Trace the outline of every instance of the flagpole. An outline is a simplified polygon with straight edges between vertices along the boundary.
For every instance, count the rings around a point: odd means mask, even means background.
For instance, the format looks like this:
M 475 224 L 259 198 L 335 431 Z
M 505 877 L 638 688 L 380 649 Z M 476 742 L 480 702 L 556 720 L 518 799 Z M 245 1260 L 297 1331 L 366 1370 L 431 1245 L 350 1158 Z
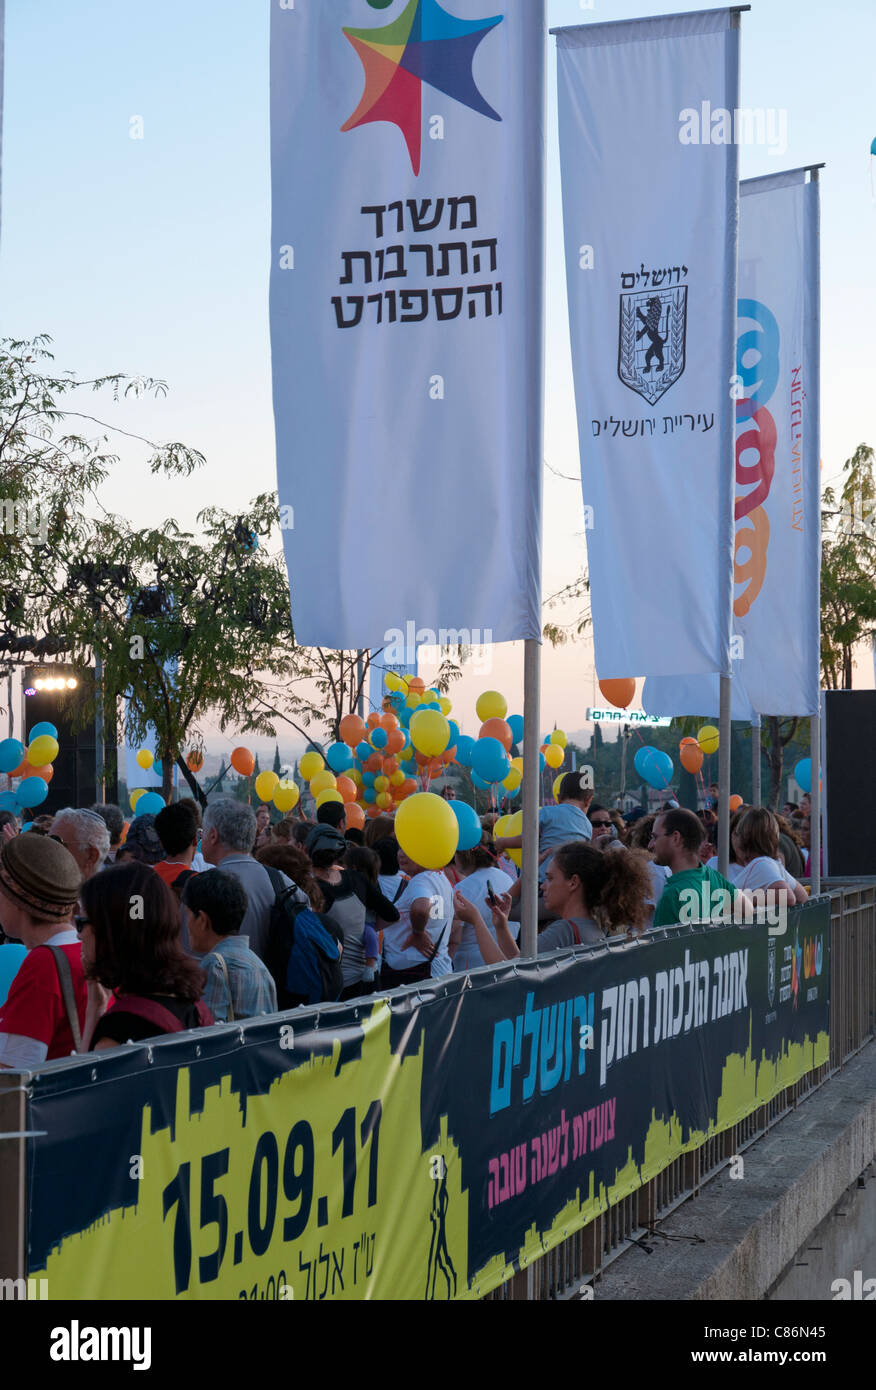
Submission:
M 537 955 L 538 919 L 538 868 L 540 757 L 540 687 L 541 647 L 538 641 L 526 640 L 524 656 L 524 702 L 523 797 L 523 842 L 521 904 L 521 952 L 524 957 Z
M 820 259 L 820 190 L 819 165 L 810 168 L 810 182 L 816 185 L 816 201 L 814 235 L 810 239 L 810 264 L 808 268 L 812 290 L 812 312 L 810 316 L 810 331 L 813 335 L 814 351 L 812 358 L 814 369 L 808 392 L 811 422 L 809 467 L 818 471 L 821 454 L 820 421 L 821 277 Z M 810 719 L 810 755 L 811 777 L 810 808 L 810 869 L 811 897 L 821 893 L 821 712 Z M 815 618 L 819 653 L 821 625 L 819 584 Z M 811 524 L 820 526 L 820 513 L 811 519 Z
M 730 766 L 731 748 L 731 705 L 732 683 L 731 677 L 722 675 L 720 679 L 719 754 L 719 784 L 718 871 L 726 877 L 728 872 L 730 839 L 729 830 Z
M 760 807 L 762 800 L 761 735 L 761 717 L 757 714 L 751 723 L 752 743 L 752 806 Z

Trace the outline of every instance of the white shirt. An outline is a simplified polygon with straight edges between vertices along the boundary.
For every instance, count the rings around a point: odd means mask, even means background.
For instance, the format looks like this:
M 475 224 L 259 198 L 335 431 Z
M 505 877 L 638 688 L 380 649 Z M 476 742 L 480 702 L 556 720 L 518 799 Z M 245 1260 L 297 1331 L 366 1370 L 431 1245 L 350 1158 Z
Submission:
M 493 924 L 487 893 L 488 880 L 496 897 L 509 892 L 514 880 L 497 868 L 484 868 L 475 871 L 461 880 L 457 886 L 457 891 L 476 907 L 495 940 L 496 934 Z M 476 969 L 485 964 L 477 943 L 475 928 L 464 922 L 462 936 L 453 961 L 453 970 L 459 972 Z M 509 928 L 515 936 L 519 934 L 520 923 L 509 923 Z
M 395 905 L 400 914 L 400 921 L 383 929 L 383 959 L 391 969 L 398 971 L 425 964 L 427 957 L 414 947 L 403 948 L 403 944 L 411 934 L 410 906 L 418 899 L 429 899 L 432 906 L 426 931 L 433 943 L 441 941 L 432 963 L 431 978 L 438 978 L 452 972 L 452 963 L 448 951 L 453 914 L 451 885 L 442 871 L 421 871 L 410 880 Z
M 776 882 L 788 883 L 789 876 L 777 860 L 764 856 L 759 856 L 746 865 L 734 864 L 729 865 L 728 879 L 742 890 L 748 892 L 767 887 Z M 792 885 L 796 881 L 791 879 Z

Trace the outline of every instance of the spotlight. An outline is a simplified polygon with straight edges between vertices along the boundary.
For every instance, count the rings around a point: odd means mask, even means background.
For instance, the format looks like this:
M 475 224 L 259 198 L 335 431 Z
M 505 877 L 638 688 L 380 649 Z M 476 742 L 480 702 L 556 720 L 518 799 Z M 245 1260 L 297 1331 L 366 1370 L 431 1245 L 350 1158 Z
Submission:
M 68 678 L 66 682 L 66 689 L 75 689 L 78 685 L 78 681 L 74 678 Z
M 37 679 L 35 682 L 35 687 L 37 691 L 43 691 L 46 687 L 46 682 L 42 679 Z

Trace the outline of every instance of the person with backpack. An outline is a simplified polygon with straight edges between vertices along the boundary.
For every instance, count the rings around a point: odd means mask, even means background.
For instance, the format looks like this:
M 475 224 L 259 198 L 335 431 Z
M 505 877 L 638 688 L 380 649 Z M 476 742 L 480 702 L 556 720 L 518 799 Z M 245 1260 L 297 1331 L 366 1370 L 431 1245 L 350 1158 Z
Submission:
M 373 879 L 360 871 L 345 867 L 347 855 L 351 850 L 342 834 L 328 825 L 319 824 L 308 839 L 306 848 L 326 903 L 325 912 L 343 932 L 344 950 L 342 964 L 344 988 L 340 999 L 348 999 L 374 991 L 374 975 L 365 978 L 368 969 L 366 962 L 370 959 L 376 964 L 378 953 L 378 940 L 375 928 L 382 923 L 393 924 L 399 921 L 399 911 L 379 890 L 376 871 Z M 366 921 L 368 911 L 373 912 L 375 920 L 373 926 Z
M 230 1022 L 277 1011 L 277 997 L 274 982 L 265 964 L 250 950 L 247 938 L 238 933 L 247 909 L 246 893 L 237 878 L 216 868 L 189 878 L 181 892 L 188 934 L 192 947 L 201 956 L 200 965 L 207 975 L 203 999 L 216 1022 Z
M 82 942 L 82 960 L 88 982 L 88 1006 L 82 1050 L 98 1051 L 214 1023 L 213 1016 L 201 999 L 205 982 L 204 973 L 184 950 L 180 938 L 180 905 L 172 891 L 149 866 L 134 862 L 114 866 L 86 882 L 81 893 L 82 916 L 77 920 Z
M 208 864 L 235 875 L 240 881 L 248 898 L 247 912 L 240 929 L 242 934 L 248 937 L 251 950 L 267 963 L 266 953 L 273 911 L 279 895 L 294 889 L 292 900 L 308 906 L 306 895 L 281 871 L 269 870 L 252 856 L 257 833 L 255 813 L 249 805 L 227 798 L 220 798 L 209 803 L 203 819 L 202 851 Z
M 0 925 L 6 935 L 24 944 L 27 953 L 10 983 L 8 996 L 0 1008 L 0 1067 L 26 1070 L 40 1066 L 44 1061 L 65 1057 L 79 1049 L 86 1018 L 87 994 L 79 938 L 72 918 L 81 884 L 81 873 L 75 859 L 61 843 L 46 836 L 26 832 L 4 841 L 0 850 Z

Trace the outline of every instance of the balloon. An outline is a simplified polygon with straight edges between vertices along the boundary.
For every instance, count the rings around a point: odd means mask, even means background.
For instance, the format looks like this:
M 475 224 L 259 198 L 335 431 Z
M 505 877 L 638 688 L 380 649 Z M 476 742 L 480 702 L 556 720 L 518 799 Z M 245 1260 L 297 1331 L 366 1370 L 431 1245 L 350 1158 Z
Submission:
M 568 738 L 564 731 L 555 729 L 549 737 L 549 743 L 565 749 L 568 743 Z
M 636 684 L 635 679 L 629 678 L 599 680 L 599 687 L 602 694 L 609 703 L 617 708 L 624 709 L 628 708 L 635 696 Z
M 483 791 L 492 792 L 492 784 L 481 777 L 475 772 L 471 771 L 471 776 L 472 782 L 474 787 Z
M 656 789 L 663 790 L 668 789 L 674 769 L 674 765 L 669 755 L 653 747 L 638 751 L 645 752 L 649 755 L 646 761 L 645 771 L 640 774 L 648 785 Z
M 0 810 L 6 811 L 10 811 L 14 814 L 18 813 L 20 806 L 16 794 L 9 790 L 0 793 Z
M 522 776 L 524 768 L 523 758 L 518 756 L 511 760 L 511 768 L 519 770 Z
M 459 843 L 459 824 L 452 808 L 453 804 L 432 793 L 420 793 L 407 798 L 399 809 L 395 822 L 395 835 L 403 852 L 415 863 L 426 869 L 438 870 L 444 867 L 452 860 Z
M 370 742 L 373 748 L 382 750 L 387 747 L 388 737 L 388 733 L 383 727 L 379 726 L 370 731 Z
M 284 814 L 294 809 L 300 798 L 300 793 L 298 785 L 288 779 L 280 782 L 274 791 L 272 800 L 275 807 Z
M 160 778 L 162 777 L 162 765 L 161 760 L 155 759 L 152 765 L 153 774 Z
M 402 683 L 399 677 L 393 672 L 386 672 L 384 682 L 386 689 L 391 692 L 396 692 L 400 690 Z
M 47 783 L 51 782 L 54 770 L 52 764 L 48 764 L 43 766 L 33 768 L 30 775 L 42 778 Z
M 811 762 L 811 757 L 799 760 L 794 769 L 794 777 L 803 792 L 811 794 L 812 777 Z
M 391 808 L 393 804 L 393 799 L 391 794 L 387 791 L 378 793 L 376 803 L 379 808 L 383 810 Z
M 366 724 L 357 714 L 348 714 L 340 722 L 339 729 L 340 739 L 350 747 L 354 747 L 366 737 Z
M 53 762 L 59 751 L 58 741 L 50 735 L 41 735 L 31 741 L 27 750 L 27 760 L 33 767 Z
M 403 786 L 406 780 L 404 772 L 400 769 L 391 775 L 389 779 L 391 787 L 395 788 L 399 788 Z
M 399 723 L 395 714 L 391 711 L 385 711 L 380 718 L 380 725 L 387 733 L 391 733 L 399 728 Z
M 129 796 L 130 805 L 135 812 L 139 800 L 145 793 L 145 789 L 140 788 L 132 791 Z
M 689 736 L 682 739 L 679 746 L 680 748 L 686 746 L 694 746 L 699 747 L 698 739 Z
M 555 801 L 559 802 L 559 793 L 562 782 L 566 774 L 560 773 L 555 779 L 552 786 L 552 794 Z
M 327 769 L 323 769 L 315 774 L 309 781 L 310 791 L 315 798 L 323 791 L 327 789 L 336 789 L 336 779 L 333 773 Z
M 376 751 L 369 756 L 365 766 L 368 771 L 379 773 L 382 769 L 383 759 L 380 752 Z
M 719 744 L 719 730 L 713 726 L 707 725 L 699 729 L 698 738 L 698 744 L 704 754 L 713 754 L 718 750 Z
M 337 780 L 337 791 L 341 796 L 344 803 L 353 803 L 357 800 L 358 790 L 356 784 L 349 777 L 341 775 Z
M 242 776 L 250 776 L 254 770 L 255 764 L 255 760 L 251 752 L 247 749 L 243 747 L 237 747 L 232 752 L 230 760 L 232 768 Z
M 367 771 L 362 774 L 363 785 L 368 788 L 373 787 L 375 783 L 375 775 L 372 771 Z
M 680 748 L 680 761 L 683 768 L 693 775 L 698 774 L 703 766 L 704 755 L 699 746 L 694 740 L 689 743 L 683 743 Z
M 412 691 L 407 697 L 405 703 L 408 709 L 412 710 L 418 707 L 422 701 L 422 696 L 418 693 Z
M 333 802 L 343 804 L 343 795 L 333 788 L 328 788 L 318 794 L 316 798 L 316 803 L 317 809 L 328 802 Z
M 374 784 L 375 789 L 380 793 L 387 791 L 390 785 L 389 780 L 386 776 L 380 776 L 376 777 Z
M 369 731 L 379 726 L 380 720 L 379 712 L 373 711 L 368 715 L 366 723 Z
M 457 761 L 461 766 L 468 767 L 472 766 L 472 755 L 475 745 L 475 740 L 465 735 L 460 735 L 457 744 Z
M 461 735 L 461 731 L 457 722 L 452 719 L 448 719 L 448 723 L 450 730 L 450 739 L 451 745 L 456 745 Z
M 507 717 L 507 722 L 512 732 L 512 736 L 514 744 L 520 745 L 523 739 L 524 733 L 524 723 L 522 715 L 512 715 Z
M 325 762 L 322 755 L 314 751 L 309 751 L 304 754 L 301 759 L 299 765 L 299 771 L 302 778 L 309 782 L 319 773 L 325 768 Z
M 255 792 L 262 802 L 270 802 L 280 780 L 277 774 L 270 770 L 266 770 L 259 773 L 255 783 Z
M 480 844 L 482 836 L 482 828 L 480 820 L 474 808 L 464 801 L 454 800 L 449 805 L 458 822 L 459 834 L 458 851 L 466 851 L 474 848 Z
M 353 783 L 355 787 L 360 788 L 363 784 L 363 773 L 357 769 L 353 769 L 347 775 L 348 779 Z M 341 782 L 346 778 L 338 778 L 338 784 L 339 790 Z
M 152 752 L 146 749 L 140 749 L 136 755 L 136 761 L 138 766 L 145 771 L 151 768 L 154 761 L 154 756 Z
M 375 804 L 378 794 L 374 789 L 369 787 L 365 791 L 363 795 L 363 800 L 370 805 Z
M 187 755 L 186 762 L 187 767 L 191 772 L 196 773 L 202 768 L 204 761 L 204 756 L 199 750 L 193 750 Z
M 522 773 L 517 769 L 512 767 L 508 775 L 504 780 L 502 785 L 505 790 L 512 794 L 518 790 L 522 782 Z
M 499 741 L 509 754 L 513 743 L 513 736 L 510 726 L 504 719 L 492 718 L 484 722 L 479 733 L 479 739 L 486 738 L 493 738 Z
M 504 815 L 495 822 L 493 828 L 493 838 L 500 838 L 504 836 L 508 833 L 507 828 L 508 824 L 512 818 L 510 815 Z
M 439 700 L 440 711 L 447 717 L 452 709 L 452 702 L 447 696 L 442 696 Z
M 137 816 L 148 814 L 156 815 L 165 808 L 165 802 L 163 797 L 155 791 L 148 791 L 138 798 L 136 812 Z
M 742 796 L 737 794 L 735 794 L 730 796 L 728 804 L 730 812 L 735 812 L 744 804 Z
M 363 764 L 370 757 L 373 750 L 367 740 L 362 740 L 357 746 L 355 750 L 356 756 Z
M 19 766 L 8 775 L 13 778 L 23 777 L 31 774 L 33 770 L 33 766 L 29 761 L 26 754 Z
M 509 818 L 503 835 L 509 837 L 515 837 L 521 835 L 523 828 L 523 814 L 521 810 Z M 518 868 L 522 866 L 522 848 L 520 849 L 508 849 L 505 852 L 512 861 Z
M 431 757 L 438 756 L 446 750 L 450 741 L 450 728 L 446 717 L 438 711 L 420 710 L 411 719 L 411 739 L 415 749 Z
M 19 741 L 13 738 L 8 738 L 0 741 L 0 773 L 12 774 L 24 759 L 25 753 L 24 745 Z
M 425 691 L 425 682 L 419 676 L 410 676 L 407 681 L 407 687 L 410 692 L 421 694 Z
M 502 744 L 494 738 L 489 737 L 477 740 L 471 754 L 471 766 L 474 772 L 487 783 L 500 783 L 507 777 L 510 770 L 510 759 Z
M 386 750 L 389 755 L 393 755 L 401 752 L 404 748 L 407 740 L 404 732 L 400 729 L 396 729 L 389 732 L 386 746 Z
M 337 742 L 330 745 L 326 753 L 326 761 L 330 769 L 336 774 L 341 774 L 353 767 L 354 757 L 346 742 Z
M 346 812 L 346 820 L 348 828 L 363 829 L 365 822 L 365 814 L 361 806 L 354 804 L 348 804 Z
M 476 711 L 479 719 L 483 722 L 493 718 L 505 719 L 508 707 L 506 699 L 499 692 L 487 691 L 480 696 L 476 704 Z
M 564 749 L 560 746 L 552 743 L 547 746 L 544 757 L 547 765 L 554 769 L 558 769 L 562 766 L 565 759 Z
M 47 735 L 57 740 L 58 738 L 58 729 L 54 724 L 48 721 L 43 721 L 33 726 L 28 737 L 30 741 L 42 735 Z

